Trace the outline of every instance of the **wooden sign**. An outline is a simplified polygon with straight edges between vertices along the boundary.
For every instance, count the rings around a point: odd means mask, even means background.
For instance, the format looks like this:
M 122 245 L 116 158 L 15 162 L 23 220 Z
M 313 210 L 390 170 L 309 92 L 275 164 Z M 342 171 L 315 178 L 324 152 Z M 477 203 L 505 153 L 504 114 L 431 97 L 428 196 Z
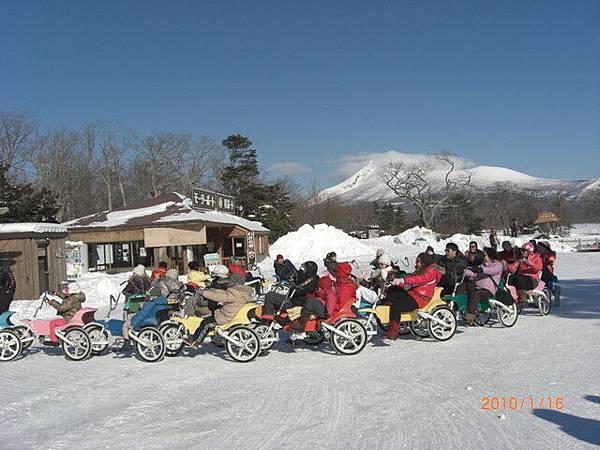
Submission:
M 234 197 L 223 194 L 197 188 L 193 188 L 192 197 L 192 207 L 200 209 L 211 209 L 231 213 L 235 213 L 236 211 Z

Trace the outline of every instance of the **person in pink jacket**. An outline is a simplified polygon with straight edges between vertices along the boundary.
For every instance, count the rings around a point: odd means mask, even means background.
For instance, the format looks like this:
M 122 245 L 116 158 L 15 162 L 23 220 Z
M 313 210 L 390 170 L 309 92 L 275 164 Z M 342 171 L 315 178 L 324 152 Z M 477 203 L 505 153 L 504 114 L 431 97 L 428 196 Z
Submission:
M 475 320 L 477 308 L 480 301 L 488 299 L 496 294 L 501 278 L 503 271 L 503 264 L 497 260 L 496 252 L 490 247 L 483 248 L 483 263 L 475 268 L 467 268 L 465 271 L 465 277 L 469 280 L 457 288 L 457 293 L 468 293 L 468 307 L 466 317 L 466 326 L 475 326 Z
M 392 286 L 388 287 L 386 298 L 391 304 L 390 309 L 390 320 L 388 329 L 385 333 L 385 338 L 393 340 L 398 339 L 399 333 L 401 313 L 408 312 L 425 307 L 433 296 L 437 284 L 440 280 L 442 276 L 434 262 L 433 256 L 426 253 L 422 253 L 417 256 L 415 266 L 415 272 L 407 276 L 395 279 Z
M 539 254 L 535 253 L 534 247 L 532 243 L 528 242 L 521 247 L 521 258 L 517 260 L 509 266 L 508 271 L 514 274 L 510 278 L 509 283 L 517 289 L 520 300 L 525 300 L 527 296 L 527 291 L 535 288 L 538 284 L 543 266 L 543 261 Z

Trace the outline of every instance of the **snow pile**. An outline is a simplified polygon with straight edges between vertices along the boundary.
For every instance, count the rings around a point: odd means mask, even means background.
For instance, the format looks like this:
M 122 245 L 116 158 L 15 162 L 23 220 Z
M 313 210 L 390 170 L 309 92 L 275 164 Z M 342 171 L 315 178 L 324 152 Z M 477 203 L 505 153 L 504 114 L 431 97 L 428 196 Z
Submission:
M 339 261 L 348 260 L 352 260 L 364 255 L 374 253 L 372 248 L 361 241 L 332 226 L 325 224 L 320 224 L 313 226 L 305 224 L 296 231 L 287 234 L 278 239 L 275 243 L 270 246 L 270 256 L 274 259 L 278 254 L 282 254 L 285 258 L 289 259 L 295 264 L 301 264 L 305 261 L 311 260 L 321 264 L 327 253 L 332 251 L 336 252 Z
M 394 243 L 402 245 L 423 245 L 425 242 L 427 246 L 432 242 L 436 243 L 439 239 L 435 233 L 431 230 L 423 227 L 415 226 L 415 227 L 408 229 L 401 233 L 397 235 L 393 238 Z

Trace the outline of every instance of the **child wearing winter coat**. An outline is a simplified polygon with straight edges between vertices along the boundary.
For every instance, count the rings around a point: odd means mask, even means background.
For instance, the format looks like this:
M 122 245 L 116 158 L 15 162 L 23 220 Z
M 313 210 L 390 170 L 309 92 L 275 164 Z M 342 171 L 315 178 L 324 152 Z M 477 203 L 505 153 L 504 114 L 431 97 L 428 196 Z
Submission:
M 48 300 L 48 304 L 55 309 L 62 319 L 55 319 L 50 321 L 49 326 L 50 336 L 52 341 L 56 341 L 56 336 L 55 331 L 57 327 L 62 326 L 72 320 L 73 318 L 81 308 L 81 304 L 85 302 L 86 297 L 78 283 L 72 283 L 68 285 L 66 290 L 55 295 L 62 299 L 61 303 L 54 299 Z
M 54 308 L 64 319 L 65 321 L 69 322 L 81 308 L 81 304 L 85 302 L 86 297 L 78 283 L 72 283 L 68 285 L 67 290 L 57 294 L 63 301 L 59 302 L 53 299 L 48 300 L 48 304 Z

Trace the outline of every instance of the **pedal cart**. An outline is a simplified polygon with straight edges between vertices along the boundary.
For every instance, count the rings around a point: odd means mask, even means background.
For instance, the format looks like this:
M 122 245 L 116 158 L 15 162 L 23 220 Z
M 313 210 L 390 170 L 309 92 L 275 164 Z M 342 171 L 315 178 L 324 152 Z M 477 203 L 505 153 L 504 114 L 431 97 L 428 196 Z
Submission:
M 483 326 L 487 324 L 491 318 L 493 312 L 495 312 L 499 322 L 505 327 L 512 327 L 516 322 L 518 318 L 518 308 L 511 294 L 513 301 L 508 304 L 503 303 L 495 296 L 479 302 L 477 309 L 475 320 L 478 325 Z M 456 283 L 453 294 L 444 296 L 443 300 L 448 303 L 449 308 L 458 316 L 464 316 L 468 308 L 468 294 L 456 294 L 457 287 L 462 283 Z M 506 284 L 502 280 L 497 287 L 507 292 Z
M 223 325 L 217 325 L 207 333 L 204 339 L 218 337 L 223 340 L 228 354 L 235 362 L 252 362 L 263 350 L 260 330 L 257 325 L 250 322 L 249 313 L 260 306 L 255 303 L 247 303 L 237 313 L 233 320 Z M 194 333 L 204 319 L 196 316 L 179 317 L 175 316 L 160 327 L 169 336 L 167 343 L 167 355 L 172 356 L 178 355 L 182 350 L 184 345 L 183 338 L 186 333 Z M 265 340 L 265 344 L 269 347 L 273 344 Z
M 86 324 L 94 322 L 95 308 L 81 308 L 69 322 L 62 318 L 57 318 L 48 320 L 42 319 L 36 319 L 37 315 L 44 305 L 48 303 L 48 293 L 44 293 L 40 303 L 31 320 L 23 320 L 22 323 L 29 327 L 32 333 L 37 336 L 43 345 L 54 346 L 61 346 L 67 358 L 76 361 L 80 361 L 89 357 L 92 353 L 92 342 L 90 336 L 84 328 Z
M 138 357 L 146 362 L 158 362 L 166 355 L 166 343 L 160 328 L 161 324 L 167 320 L 177 301 L 170 301 L 166 297 L 159 296 L 143 302 L 135 301 L 137 311 L 131 319 L 131 326 L 128 337 L 135 343 L 135 351 Z M 123 326 L 126 320 L 108 319 L 110 313 L 116 309 L 118 298 L 111 297 L 111 307 L 106 319 L 98 321 L 97 324 L 101 325 L 105 330 L 106 345 L 98 351 L 104 351 L 109 345 L 109 336 L 116 337 L 115 341 L 119 338 L 123 339 Z M 130 305 L 128 311 L 132 310 Z
M 456 317 L 445 302 L 440 297 L 442 288 L 436 287 L 433 297 L 425 307 L 408 313 L 403 313 L 400 318 L 400 323 L 407 324 L 411 333 L 420 338 L 431 337 L 439 341 L 446 341 L 453 337 L 456 331 L 457 326 Z M 377 326 L 386 327 L 389 321 L 390 306 L 378 304 L 373 307 L 367 308 L 363 308 L 358 311 L 366 324 L 369 334 L 372 336 L 377 333 Z
M 517 304 L 519 315 L 526 308 L 537 308 L 542 316 L 547 316 L 551 310 L 551 301 L 546 292 L 546 284 L 540 279 L 536 287 L 532 290 L 527 291 L 527 296 L 525 301 L 519 300 L 517 289 L 509 283 L 510 277 L 515 273 L 511 273 L 507 276 L 506 285 L 507 289 Z
M 296 319 L 293 313 L 296 308 L 290 308 L 288 312 L 282 312 L 287 303 L 287 299 L 291 298 L 293 290 L 288 287 L 286 300 L 276 315 L 283 317 L 289 317 L 293 321 L 282 328 L 274 319 L 276 316 L 262 315 L 262 309 L 257 311 L 258 318 L 264 323 L 268 324 L 264 330 L 260 330 L 263 339 L 276 339 L 276 334 L 281 330 L 289 332 L 291 341 L 301 340 L 310 345 L 316 345 L 328 338 L 336 353 L 342 355 L 354 355 L 360 353 L 365 347 L 368 341 L 367 330 L 353 308 L 354 299 L 345 305 L 337 312 L 327 319 L 319 319 L 314 316 L 310 318 L 301 332 L 295 331 L 292 327 Z

